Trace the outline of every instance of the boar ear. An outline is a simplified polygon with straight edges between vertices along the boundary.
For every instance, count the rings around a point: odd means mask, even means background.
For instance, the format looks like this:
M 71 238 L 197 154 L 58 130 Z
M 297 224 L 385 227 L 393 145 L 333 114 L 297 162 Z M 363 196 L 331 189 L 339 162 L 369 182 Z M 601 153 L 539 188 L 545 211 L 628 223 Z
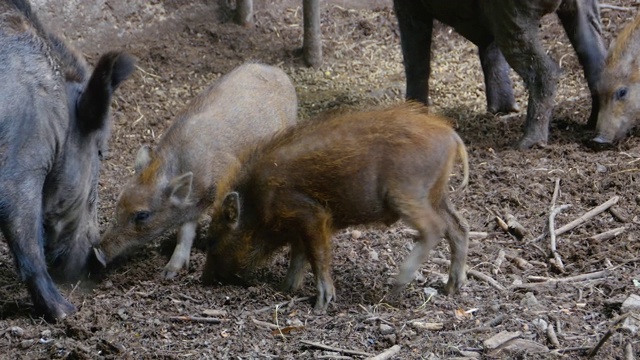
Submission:
M 77 111 L 78 123 L 81 130 L 87 133 L 100 129 L 104 127 L 108 112 L 110 107 L 112 94 L 122 82 L 128 78 L 133 72 L 135 68 L 135 61 L 133 57 L 125 53 L 117 52 L 110 52 L 103 55 L 99 60 L 92 74 L 86 87 L 77 102 Z
M 139 173 L 145 168 L 148 166 L 151 160 L 151 150 L 149 146 L 147 145 L 143 145 L 138 151 L 136 157 L 134 165 L 135 173 Z
M 173 205 L 182 206 L 188 205 L 189 201 L 189 196 L 191 192 L 192 188 L 193 172 L 188 172 L 178 176 L 171 180 L 170 185 L 169 184 L 171 191 L 170 200 Z
M 222 206 L 223 216 L 227 224 L 230 228 L 235 229 L 239 222 L 240 211 L 239 194 L 236 192 L 229 192 L 225 197 L 223 201 Z

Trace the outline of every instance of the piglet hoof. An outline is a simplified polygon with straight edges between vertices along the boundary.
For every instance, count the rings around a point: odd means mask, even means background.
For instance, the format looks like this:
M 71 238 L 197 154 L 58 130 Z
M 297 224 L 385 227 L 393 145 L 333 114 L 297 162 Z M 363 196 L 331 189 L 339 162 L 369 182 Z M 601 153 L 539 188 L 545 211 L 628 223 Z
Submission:
M 102 249 L 97 247 L 95 247 L 93 248 L 95 256 L 95 257 L 102 266 L 105 267 L 107 266 L 107 262 L 106 257 Z

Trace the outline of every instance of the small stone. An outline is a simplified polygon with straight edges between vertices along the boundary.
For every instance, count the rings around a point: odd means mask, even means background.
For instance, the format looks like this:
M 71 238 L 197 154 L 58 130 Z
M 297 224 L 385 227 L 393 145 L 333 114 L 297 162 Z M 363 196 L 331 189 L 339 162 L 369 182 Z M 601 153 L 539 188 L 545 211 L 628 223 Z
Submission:
M 46 329 L 48 330 L 43 330 L 41 333 L 41 337 L 47 339 L 51 337 L 51 330 L 50 330 Z
M 521 301 L 520 303 L 522 306 L 531 310 L 536 310 L 540 308 L 541 306 L 538 301 L 534 294 L 531 292 L 527 292 L 524 297 Z
M 504 331 L 494 335 L 488 339 L 484 340 L 483 344 L 485 348 L 490 350 L 498 347 L 512 340 L 521 336 L 523 334 L 519 331 L 515 332 L 510 332 Z
M 602 173 L 604 173 L 608 171 L 607 167 L 598 163 L 596 163 L 596 171 Z
M 20 342 L 20 348 L 25 349 L 31 347 L 36 341 L 33 339 L 28 339 Z
M 122 309 L 118 309 L 117 313 L 120 319 L 124 321 L 125 321 L 130 317 L 126 314 L 126 310 L 121 308 Z
M 383 323 L 381 323 L 379 327 L 379 330 L 382 335 L 386 335 L 394 333 L 395 331 L 393 327 Z
M 423 291 L 427 297 L 428 298 L 430 298 L 437 295 L 438 293 L 438 292 L 435 288 L 429 287 L 425 287 L 427 288 L 423 288 Z
M 23 336 L 25 332 L 24 329 L 21 328 L 16 326 L 13 326 L 9 328 L 8 331 L 11 336 L 17 337 L 21 337 Z
M 548 324 L 545 320 L 541 319 L 536 319 L 534 320 L 533 321 L 533 325 L 539 330 L 543 332 L 547 330 Z
M 362 236 L 362 232 L 359 230 L 353 230 L 351 233 L 351 238 L 354 239 L 358 239 Z
M 390 344 L 396 344 L 397 342 L 397 338 L 396 334 L 387 334 L 382 337 L 384 340 Z
M 629 311 L 640 311 L 640 296 L 633 294 L 632 293 L 622 304 L 621 309 L 622 313 L 625 313 Z
M 369 258 L 373 261 L 377 261 L 379 260 L 379 256 L 377 252 L 373 249 L 372 248 L 369 252 Z

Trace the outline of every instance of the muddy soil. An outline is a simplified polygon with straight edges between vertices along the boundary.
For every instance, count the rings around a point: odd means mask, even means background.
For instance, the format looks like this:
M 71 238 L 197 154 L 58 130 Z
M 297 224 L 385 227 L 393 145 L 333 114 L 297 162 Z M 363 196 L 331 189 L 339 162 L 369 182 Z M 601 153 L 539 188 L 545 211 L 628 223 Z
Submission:
M 56 325 L 35 317 L 29 296 L 15 273 L 13 261 L 4 242 L 0 243 L 0 346 L 3 358 L 130 359 L 307 359 L 361 359 L 399 344 L 397 359 L 501 358 L 544 359 L 565 356 L 582 359 L 611 330 L 595 359 L 630 359 L 640 354 L 640 337 L 618 324 L 624 299 L 640 293 L 640 132 L 610 150 L 595 153 L 582 143 L 589 135 L 584 129 L 590 106 L 588 90 L 573 50 L 554 16 L 548 16 L 541 29 L 546 47 L 562 69 L 548 147 L 521 152 L 511 147 L 519 138 L 525 115 L 494 116 L 486 113 L 482 75 L 474 46 L 440 24 L 435 34 L 431 99 L 434 111 L 450 116 L 468 147 L 472 172 L 469 188 L 452 200 L 473 231 L 486 233 L 485 237 L 472 239 L 469 256 L 469 282 L 455 298 L 441 295 L 450 250 L 443 241 L 400 297 L 390 297 L 391 280 L 412 247 L 412 231 L 401 223 L 388 228 L 347 229 L 335 236 L 333 274 L 338 297 L 324 315 L 312 313 L 315 289 L 310 272 L 302 289 L 292 294 L 277 290 L 287 268 L 286 252 L 279 254 L 266 266 L 257 270 L 251 286 L 201 286 L 199 278 L 204 262 L 203 244 L 193 250 L 189 268 L 170 281 L 159 277 L 176 241 L 174 232 L 141 247 L 114 265 L 102 278 L 62 286 L 63 292 L 80 310 Z M 301 58 L 302 25 L 300 1 L 256 2 L 255 26 L 246 28 L 235 25 L 227 1 L 157 0 L 127 11 L 125 2 L 101 3 L 110 16 L 96 16 L 85 30 L 64 18 L 73 13 L 41 0 L 44 21 L 65 34 L 93 62 L 101 51 L 122 47 L 139 59 L 137 73 L 118 92 L 113 109 L 114 123 L 109 155 L 102 165 L 100 219 L 103 230 L 108 224 L 120 189 L 132 173 L 135 153 L 142 144 L 154 145 L 180 109 L 207 85 L 246 60 L 281 66 L 296 83 L 302 122 L 324 111 L 338 108 L 367 109 L 395 103 L 403 100 L 404 78 L 397 26 L 390 1 L 363 2 L 334 0 L 322 2 L 324 65 L 317 70 L 305 67 Z M 564 265 L 562 271 L 550 254 L 547 230 L 556 186 L 555 206 L 570 205 L 554 217 L 557 229 L 610 199 L 618 199 L 614 206 L 557 237 L 557 251 Z M 607 43 L 637 14 L 636 0 L 612 0 L 602 14 Z M 506 220 L 510 214 L 527 230 L 523 237 L 512 236 L 497 225 L 496 217 Z M 520 80 L 513 74 L 519 106 L 525 110 L 527 95 Z M 516 339 L 497 348 L 491 337 L 508 332 Z M 592 236 L 622 227 L 622 233 L 602 241 Z M 202 322 L 188 316 L 217 317 L 220 322 Z M 557 342 L 548 335 L 552 326 Z M 454 174 L 454 186 L 461 177 Z

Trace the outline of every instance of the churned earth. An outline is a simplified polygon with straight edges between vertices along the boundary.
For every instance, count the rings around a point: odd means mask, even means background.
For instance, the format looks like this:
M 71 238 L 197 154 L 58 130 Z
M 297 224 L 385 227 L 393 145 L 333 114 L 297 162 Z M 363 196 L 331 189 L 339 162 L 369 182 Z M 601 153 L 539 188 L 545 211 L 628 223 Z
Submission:
M 201 286 L 199 278 L 205 260 L 203 242 L 193 249 L 190 266 L 171 281 L 159 276 L 175 245 L 175 232 L 135 250 L 100 278 L 62 286 L 63 292 L 80 310 L 60 323 L 52 324 L 34 316 L 31 300 L 17 276 L 5 242 L 0 242 L 0 351 L 2 358 L 129 359 L 364 359 L 399 344 L 397 359 L 449 359 L 454 358 L 517 359 L 585 358 L 601 342 L 594 359 L 631 359 L 640 357 L 639 312 L 625 314 L 624 300 L 640 294 L 640 131 L 610 150 L 594 152 L 583 144 L 589 135 L 583 128 L 591 106 L 588 90 L 572 48 L 554 16 L 547 16 L 540 30 L 547 50 L 562 67 L 548 147 L 522 152 L 512 149 L 520 134 L 526 112 L 503 116 L 486 114 L 483 79 L 474 46 L 441 24 L 435 33 L 431 98 L 433 111 L 450 116 L 469 149 L 471 172 L 470 186 L 452 200 L 475 234 L 469 250 L 469 282 L 455 298 L 440 294 L 447 274 L 448 248 L 444 240 L 400 297 L 390 298 L 391 280 L 412 246 L 412 231 L 404 226 L 348 229 L 335 235 L 333 273 L 338 298 L 322 316 L 312 313 L 315 289 L 310 272 L 302 289 L 292 294 L 277 291 L 287 265 L 285 250 L 256 272 L 251 286 Z M 324 65 L 317 70 L 305 67 L 301 58 L 302 22 L 301 2 L 293 0 L 256 1 L 255 26 L 246 28 L 234 24 L 228 1 L 170 0 L 119 2 L 72 1 L 58 7 L 55 0 L 35 1 L 45 23 L 60 31 L 94 63 L 100 52 L 121 47 L 138 58 L 138 70 L 118 92 L 113 105 L 114 123 L 109 155 L 103 163 L 100 184 L 100 224 L 106 229 L 120 189 L 131 175 L 136 151 L 143 144 L 155 145 L 180 109 L 206 86 L 246 60 L 281 66 L 293 79 L 299 96 L 301 122 L 331 108 L 368 109 L 401 102 L 405 88 L 397 25 L 390 0 L 367 2 L 328 0 L 322 3 Z M 608 45 L 618 31 L 638 13 L 636 0 L 609 0 L 602 12 L 605 39 Z M 615 205 L 556 237 L 558 260 L 550 253 L 549 220 L 554 208 L 556 229 L 609 201 Z M 514 236 L 498 226 L 497 218 L 516 221 L 525 231 Z M 519 107 L 526 110 L 527 93 L 514 73 Z M 595 235 L 616 229 L 615 236 L 600 238 Z M 451 179 L 454 187 L 460 182 L 459 167 Z

